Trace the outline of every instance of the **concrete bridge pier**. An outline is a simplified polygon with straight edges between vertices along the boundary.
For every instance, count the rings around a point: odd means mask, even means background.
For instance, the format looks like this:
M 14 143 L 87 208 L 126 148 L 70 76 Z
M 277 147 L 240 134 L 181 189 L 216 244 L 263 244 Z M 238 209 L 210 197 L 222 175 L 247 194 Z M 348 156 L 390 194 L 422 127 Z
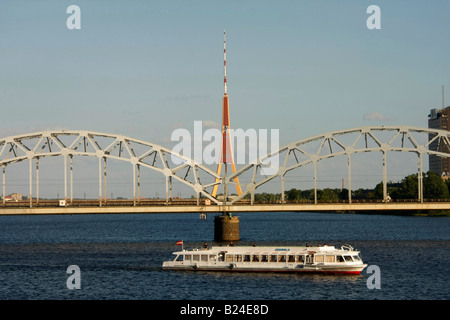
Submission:
M 214 240 L 217 242 L 231 242 L 240 240 L 239 225 L 239 216 L 232 216 L 231 212 L 224 212 L 223 214 L 215 217 L 214 222 Z

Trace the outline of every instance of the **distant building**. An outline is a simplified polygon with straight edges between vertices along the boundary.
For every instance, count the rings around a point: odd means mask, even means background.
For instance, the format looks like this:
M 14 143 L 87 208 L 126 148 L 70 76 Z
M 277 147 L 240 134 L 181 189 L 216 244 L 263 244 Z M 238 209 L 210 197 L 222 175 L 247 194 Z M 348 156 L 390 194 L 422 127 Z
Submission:
M 12 200 L 17 201 L 22 201 L 23 199 L 23 197 L 21 193 L 13 193 L 12 195 L 11 193 Z
M 443 109 L 431 109 L 429 116 L 428 123 L 429 128 L 445 130 L 450 131 L 450 106 Z M 433 155 L 429 155 L 429 170 L 434 172 L 442 176 L 446 176 L 450 175 L 450 158 L 443 158 Z M 433 141 L 435 142 L 431 143 L 429 149 L 432 150 L 450 153 L 449 147 L 443 146 L 439 146 L 437 141 Z
M 14 193 L 10 195 L 5 197 L 4 198 L 5 201 L 22 201 L 23 199 L 23 198 L 22 194 L 18 193 Z

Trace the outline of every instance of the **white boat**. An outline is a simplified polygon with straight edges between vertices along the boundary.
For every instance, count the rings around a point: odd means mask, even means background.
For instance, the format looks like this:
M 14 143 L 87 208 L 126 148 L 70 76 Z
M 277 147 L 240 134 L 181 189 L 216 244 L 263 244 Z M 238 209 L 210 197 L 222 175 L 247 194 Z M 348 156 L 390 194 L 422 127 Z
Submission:
M 364 264 L 360 256 L 360 252 L 347 245 L 338 249 L 333 246 L 326 246 L 260 246 L 229 246 L 225 247 L 221 246 L 216 246 L 198 249 L 177 251 L 172 253 L 176 256 L 173 260 L 163 262 L 162 268 L 166 270 L 186 270 L 211 271 L 256 272 L 303 272 L 326 273 L 359 274 L 368 264 Z

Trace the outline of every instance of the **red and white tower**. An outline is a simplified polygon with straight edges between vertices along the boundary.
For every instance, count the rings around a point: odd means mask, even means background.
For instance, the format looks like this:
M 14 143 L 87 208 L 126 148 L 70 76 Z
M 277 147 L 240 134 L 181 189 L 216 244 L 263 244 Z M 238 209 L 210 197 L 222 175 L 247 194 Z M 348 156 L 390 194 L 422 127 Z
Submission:
M 236 171 L 236 166 L 235 166 L 230 133 L 230 122 L 229 103 L 229 99 L 227 93 L 226 61 L 226 33 L 224 30 L 224 92 L 223 101 L 222 124 L 222 137 L 221 152 L 220 156 L 217 170 L 217 174 L 221 175 L 222 168 L 222 164 L 224 164 L 225 174 L 225 178 L 227 175 L 227 164 L 231 164 L 232 170 L 234 174 Z M 237 194 L 240 195 L 242 191 L 240 186 L 238 177 L 234 177 L 234 181 L 236 185 Z M 216 196 L 218 187 L 217 183 L 213 189 L 212 196 Z M 225 187 L 224 194 L 226 197 L 227 193 L 226 186 Z M 216 184 L 219 180 L 216 177 Z

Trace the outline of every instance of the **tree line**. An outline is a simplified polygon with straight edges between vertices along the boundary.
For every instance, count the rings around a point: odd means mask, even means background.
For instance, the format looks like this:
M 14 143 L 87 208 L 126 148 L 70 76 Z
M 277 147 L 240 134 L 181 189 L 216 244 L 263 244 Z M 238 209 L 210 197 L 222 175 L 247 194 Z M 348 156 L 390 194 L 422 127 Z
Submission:
M 429 170 L 427 173 L 422 173 L 423 189 L 423 195 L 424 199 L 450 199 L 450 179 L 444 180 L 439 175 Z M 388 194 L 392 200 L 414 199 L 418 199 L 418 189 L 419 183 L 417 174 L 412 174 L 407 176 L 399 182 L 387 182 L 387 190 Z M 327 188 L 323 189 L 317 189 L 317 199 L 321 202 L 336 202 L 348 200 L 348 189 L 333 188 Z M 352 190 L 351 198 L 355 200 L 383 200 L 383 182 L 379 182 L 373 189 L 361 189 Z M 314 189 L 304 190 L 293 188 L 285 192 L 285 201 L 315 201 Z M 257 202 L 275 202 L 281 200 L 281 193 L 257 193 L 254 199 Z M 250 198 L 250 195 L 246 195 L 246 198 Z

